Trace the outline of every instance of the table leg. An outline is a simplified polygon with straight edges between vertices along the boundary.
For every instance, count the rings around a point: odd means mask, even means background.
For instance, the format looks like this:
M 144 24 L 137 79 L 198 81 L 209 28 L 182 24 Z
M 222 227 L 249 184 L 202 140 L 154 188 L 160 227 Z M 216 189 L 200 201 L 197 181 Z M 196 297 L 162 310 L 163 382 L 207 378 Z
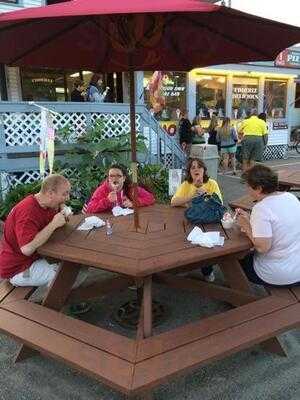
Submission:
M 42 303 L 43 306 L 59 311 L 63 306 L 72 289 L 72 288 L 80 269 L 80 267 L 75 264 L 68 262 L 63 262 L 60 266 L 57 273 L 55 278 L 50 287 Z M 35 350 L 22 344 L 16 356 L 14 361 L 15 363 L 21 361 L 38 354 L 39 353 Z
M 143 323 L 144 337 L 146 338 L 152 335 L 152 276 L 145 278 L 144 283 L 143 304 Z M 153 400 L 153 393 L 151 392 L 147 392 L 142 396 L 142 400 Z
M 137 340 L 138 342 L 144 338 L 146 338 L 152 335 L 152 276 L 144 278 L 143 283 L 143 296 L 141 309 L 140 314 L 140 318 L 138 326 L 137 335 Z M 153 400 L 153 394 L 151 391 L 143 394 L 136 398 L 142 400 Z
M 144 281 L 143 302 L 143 322 L 144 338 L 146 338 L 152 335 L 152 277 L 150 276 L 151 277 L 146 277 Z
M 240 290 L 246 293 L 251 293 L 251 286 L 242 268 L 237 259 L 230 258 L 219 263 L 221 269 L 227 282 L 231 288 Z M 283 356 L 288 356 L 280 343 L 279 339 L 277 337 L 273 337 L 259 344 L 265 349 L 263 350 Z
M 80 266 L 76 264 L 68 262 L 63 262 L 60 267 L 57 274 L 48 291 L 42 304 L 43 306 L 59 311 L 64 305 L 69 295 L 76 280 L 78 274 L 80 270 Z
M 246 293 L 251 293 L 251 286 L 237 259 L 229 258 L 219 263 L 219 265 L 224 275 L 225 279 L 232 289 L 236 289 L 242 291 Z

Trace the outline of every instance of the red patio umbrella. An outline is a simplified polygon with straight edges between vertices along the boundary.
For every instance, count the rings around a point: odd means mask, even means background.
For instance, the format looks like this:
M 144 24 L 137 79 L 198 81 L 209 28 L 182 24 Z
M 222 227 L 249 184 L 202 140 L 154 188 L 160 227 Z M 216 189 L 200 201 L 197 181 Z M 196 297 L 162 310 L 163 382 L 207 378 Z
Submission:
M 82 68 L 105 72 L 130 71 L 131 88 L 130 93 L 131 135 L 133 172 L 133 180 L 136 185 L 136 148 L 134 90 L 134 70 L 189 70 L 195 67 L 247 61 L 273 60 L 281 50 L 300 41 L 300 29 L 295 27 L 251 15 L 226 7 L 213 5 L 199 0 L 118 0 L 73 0 L 66 2 L 42 7 L 25 9 L 0 15 L 0 62 L 8 65 L 21 66 L 63 68 Z

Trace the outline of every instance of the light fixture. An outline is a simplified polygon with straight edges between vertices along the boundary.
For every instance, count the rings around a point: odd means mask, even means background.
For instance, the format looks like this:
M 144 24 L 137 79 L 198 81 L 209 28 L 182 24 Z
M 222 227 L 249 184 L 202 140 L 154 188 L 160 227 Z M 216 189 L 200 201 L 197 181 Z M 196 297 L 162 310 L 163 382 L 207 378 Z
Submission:
M 212 76 L 206 75 L 201 75 L 203 76 L 198 76 L 197 79 L 197 81 L 206 80 L 212 80 L 213 78 Z
M 64 88 L 60 87 L 55 87 L 55 92 L 60 94 L 64 94 L 65 92 Z
M 71 74 L 70 77 L 75 78 L 76 78 L 80 77 L 80 73 L 78 72 Z M 93 73 L 90 71 L 82 71 L 82 75 L 87 75 Z
M 197 79 L 199 78 L 199 75 L 203 76 L 207 74 L 212 76 L 217 75 L 223 75 L 227 76 L 230 75 L 236 77 L 240 76 L 241 77 L 246 77 L 250 75 L 253 77 L 265 77 L 265 79 L 269 79 L 273 78 L 278 79 L 292 79 L 298 76 L 294 73 L 286 74 L 288 73 L 281 73 L 275 72 L 277 73 L 267 72 L 269 73 L 254 70 L 252 71 L 247 70 L 245 71 L 228 69 L 228 70 L 224 69 L 208 68 L 197 68 L 191 71 L 192 75 Z M 249 71 L 252 74 L 248 74 Z

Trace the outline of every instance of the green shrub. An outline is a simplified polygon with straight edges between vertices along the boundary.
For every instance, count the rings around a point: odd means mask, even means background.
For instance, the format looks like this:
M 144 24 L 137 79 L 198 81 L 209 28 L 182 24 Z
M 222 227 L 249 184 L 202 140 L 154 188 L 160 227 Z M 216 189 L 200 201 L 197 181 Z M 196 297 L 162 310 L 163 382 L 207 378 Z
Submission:
M 169 203 L 168 186 L 168 170 L 164 167 L 160 165 L 141 165 L 138 169 L 138 180 L 139 184 L 152 191 L 155 196 L 157 203 Z
M 123 134 L 116 137 L 106 138 L 103 133 L 104 122 L 98 118 L 83 136 L 79 137 L 72 150 L 66 153 L 64 162 L 55 164 L 55 171 L 63 174 L 69 178 L 72 186 L 70 205 L 75 213 L 80 211 L 84 203 L 91 195 L 95 189 L 106 177 L 107 171 L 110 165 L 114 163 L 120 163 L 124 165 L 129 169 L 131 158 L 131 140 L 130 133 Z M 158 202 L 168 202 L 168 182 L 167 171 L 164 167 L 157 165 L 145 165 L 139 167 L 138 179 L 139 183 L 152 191 Z M 143 135 L 138 134 L 137 139 L 137 151 L 140 155 L 146 152 L 146 148 Z M 71 134 L 74 130 L 71 126 L 59 133 L 63 141 L 68 141 L 68 137 L 67 133 Z
M 1 201 L 0 208 L 0 219 L 3 220 L 6 218 L 12 208 L 20 201 L 28 195 L 31 194 L 39 192 L 41 186 L 41 182 L 40 181 L 36 181 L 36 182 L 25 184 L 19 184 L 10 189 L 3 201 Z
M 131 156 L 130 154 L 131 142 L 129 133 L 120 135 L 115 138 L 105 138 L 103 134 L 103 128 L 104 124 L 101 119 L 97 119 L 93 126 L 89 127 L 86 133 L 82 136 L 78 138 L 77 142 L 73 144 L 72 150 L 67 151 L 64 162 L 55 161 L 54 167 L 55 173 L 60 173 L 68 178 L 71 184 L 71 194 L 69 204 L 74 212 L 80 212 L 83 206 L 84 202 L 88 200 L 92 193 L 100 183 L 106 178 L 107 170 L 112 163 L 120 163 L 124 165 L 129 169 Z M 168 192 L 168 173 L 167 169 L 160 165 L 140 165 L 138 169 L 138 183 L 151 191 L 154 195 L 157 202 L 166 203 L 169 201 Z M 31 193 L 37 193 L 40 189 L 41 182 L 34 182 L 36 183 L 18 185 L 11 189 L 4 200 L 0 205 L 0 218 L 4 219 L 15 204 Z M 74 133 L 76 128 L 69 124 L 57 132 L 57 142 L 69 142 L 70 135 Z M 140 155 L 146 152 L 146 148 L 143 135 L 138 135 L 137 140 L 137 151 Z

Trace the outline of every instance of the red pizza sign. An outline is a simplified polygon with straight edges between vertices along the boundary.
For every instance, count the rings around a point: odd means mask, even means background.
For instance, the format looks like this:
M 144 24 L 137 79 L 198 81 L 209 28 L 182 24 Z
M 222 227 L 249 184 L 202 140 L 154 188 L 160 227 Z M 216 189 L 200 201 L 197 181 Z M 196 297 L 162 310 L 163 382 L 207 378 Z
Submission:
M 280 53 L 277 57 L 275 61 L 275 66 L 285 67 L 296 68 L 300 68 L 300 51 L 297 51 L 289 49 L 286 49 Z

